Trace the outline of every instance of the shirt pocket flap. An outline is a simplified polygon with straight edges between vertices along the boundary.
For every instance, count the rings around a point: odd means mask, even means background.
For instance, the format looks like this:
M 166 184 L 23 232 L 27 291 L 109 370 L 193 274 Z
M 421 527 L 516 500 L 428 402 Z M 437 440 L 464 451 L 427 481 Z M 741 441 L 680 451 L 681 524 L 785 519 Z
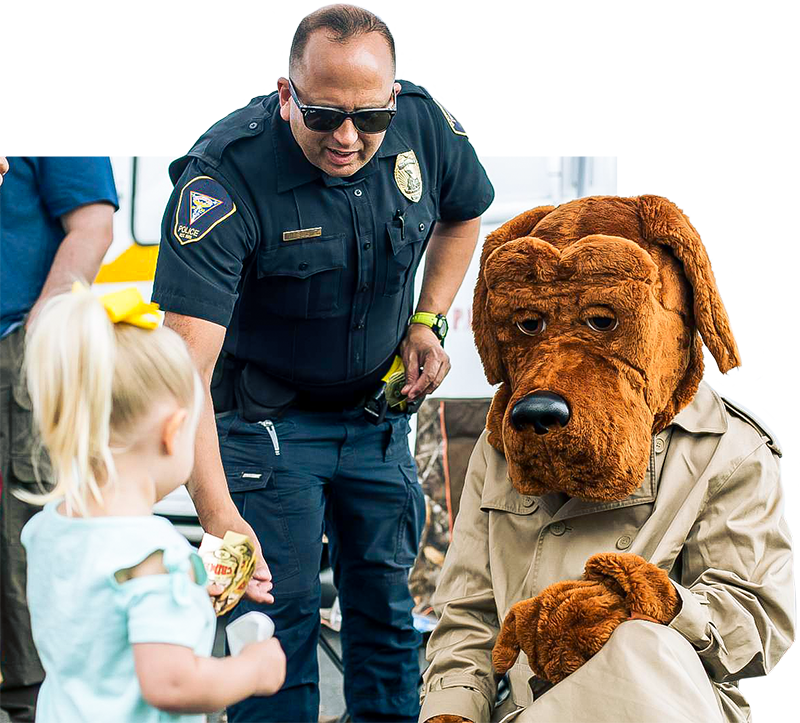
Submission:
M 266 487 L 273 474 L 273 468 L 261 467 L 255 464 L 251 466 L 236 465 L 226 470 L 226 474 L 229 491 L 233 493 L 245 492 L 263 489 Z
M 386 224 L 393 255 L 396 256 L 409 244 L 423 242 L 428 236 L 435 220 L 433 210 L 424 197 L 421 201 L 406 208 L 402 218 L 402 224 L 397 217 Z
M 419 237 L 406 232 L 399 226 L 397 221 L 386 222 L 387 232 L 389 236 L 392 253 L 395 257 L 407 246 L 411 243 L 420 241 Z
M 480 508 L 483 511 L 495 511 L 508 512 L 519 515 L 530 515 L 538 509 L 539 503 L 536 497 L 529 495 L 521 495 L 512 488 L 508 491 L 488 490 L 484 489 L 481 501 Z
M 344 268 L 345 264 L 345 253 L 344 246 L 345 234 L 335 234 L 317 238 L 287 242 L 282 242 L 276 247 L 263 249 L 259 252 L 258 265 L 258 277 L 273 276 L 287 276 L 304 279 L 321 272 Z

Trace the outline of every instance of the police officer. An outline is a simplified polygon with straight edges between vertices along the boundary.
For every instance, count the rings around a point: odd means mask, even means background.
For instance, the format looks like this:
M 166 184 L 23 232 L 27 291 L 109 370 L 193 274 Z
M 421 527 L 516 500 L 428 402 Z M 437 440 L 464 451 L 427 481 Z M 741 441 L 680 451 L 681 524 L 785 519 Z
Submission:
M 327 535 L 343 618 L 342 640 L 347 708 L 354 720 L 417 720 L 418 636 L 413 627 L 407 573 L 416 556 L 424 514 L 424 500 L 407 443 L 407 415 L 391 412 L 376 426 L 365 420 L 363 407 L 399 351 L 408 371 L 404 391 L 412 401 L 435 390 L 451 367 L 443 346 L 448 310 L 466 272 L 477 240 L 481 215 L 493 199 L 493 190 L 460 123 L 421 87 L 395 79 L 394 43 L 387 26 L 369 11 L 338 4 L 317 10 L 299 24 L 292 45 L 288 78 L 279 78 L 277 93 L 258 98 L 213 126 L 170 170 L 175 187 L 165 215 L 153 297 L 167 312 L 166 323 L 187 339 L 202 375 L 211 383 L 216 426 L 210 400 L 199 430 L 195 469 L 189 487 L 204 529 L 219 536 L 229 528 L 256 535 L 269 570 L 262 564 L 246 599 L 233 614 L 260 608 L 272 616 L 288 659 L 287 685 L 271 700 L 249 699 L 229 710 L 230 721 L 317 721 L 319 700 L 316 645 L 319 628 L 319 571 L 323 531 Z M 427 262 L 416 312 L 413 316 L 414 274 L 425 249 Z

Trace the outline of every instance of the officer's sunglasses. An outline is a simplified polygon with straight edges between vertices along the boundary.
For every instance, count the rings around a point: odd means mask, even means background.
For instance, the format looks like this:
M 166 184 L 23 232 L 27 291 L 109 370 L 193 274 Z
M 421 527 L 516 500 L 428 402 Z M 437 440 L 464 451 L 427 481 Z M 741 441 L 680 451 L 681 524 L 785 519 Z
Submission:
M 396 96 L 394 88 L 392 90 L 391 107 L 385 108 L 365 109 L 349 112 L 334 108 L 301 104 L 291 80 L 287 80 L 291 95 L 302 114 L 305 126 L 310 130 L 324 133 L 333 131 L 339 128 L 346 119 L 350 118 L 358 131 L 369 134 L 380 133 L 387 130 L 396 112 Z

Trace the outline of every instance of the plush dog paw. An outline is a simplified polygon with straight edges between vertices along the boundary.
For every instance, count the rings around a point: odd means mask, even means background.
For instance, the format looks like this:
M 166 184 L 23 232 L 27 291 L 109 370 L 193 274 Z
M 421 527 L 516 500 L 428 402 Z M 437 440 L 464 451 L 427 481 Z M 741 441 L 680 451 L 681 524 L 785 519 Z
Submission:
M 439 715 L 428 719 L 425 723 L 474 723 L 468 719 L 462 717 L 457 715 Z
M 498 673 L 504 674 L 516 661 L 520 650 L 524 651 L 535 674 L 546 681 L 556 683 L 568 676 L 602 648 L 618 625 L 632 618 L 641 618 L 665 624 L 671 621 L 680 609 L 680 600 L 666 572 L 636 555 L 606 553 L 593 556 L 587 562 L 583 580 L 560 582 L 550 586 L 537 596 L 513 605 L 506 617 L 493 650 L 493 665 Z
M 568 676 L 599 651 L 619 624 L 630 617 L 622 596 L 602 582 L 582 580 L 561 582 L 550 586 L 536 597 L 516 604 L 510 610 L 505 619 L 493 651 L 493 664 L 498 673 L 503 674 L 514 664 L 521 648 L 526 654 L 531 668 L 538 677 L 556 683 Z
M 592 556 L 586 563 L 584 575 L 585 579 L 604 583 L 624 598 L 627 608 L 633 617 L 649 619 L 666 625 L 676 616 L 680 609 L 680 599 L 666 572 L 636 554 L 603 553 Z

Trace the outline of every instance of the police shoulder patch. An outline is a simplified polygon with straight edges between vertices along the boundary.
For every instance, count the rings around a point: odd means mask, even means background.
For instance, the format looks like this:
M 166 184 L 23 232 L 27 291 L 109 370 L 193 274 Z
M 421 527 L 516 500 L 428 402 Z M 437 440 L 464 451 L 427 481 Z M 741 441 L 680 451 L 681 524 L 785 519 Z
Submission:
M 196 176 L 182 187 L 176 208 L 173 232 L 176 239 L 183 245 L 200 240 L 217 225 L 231 216 L 237 211 L 236 206 L 228 193 L 219 182 L 208 176 Z
M 441 111 L 451 129 L 455 134 L 467 137 L 467 134 L 464 128 L 461 124 L 439 101 L 434 98 L 431 98 Z

